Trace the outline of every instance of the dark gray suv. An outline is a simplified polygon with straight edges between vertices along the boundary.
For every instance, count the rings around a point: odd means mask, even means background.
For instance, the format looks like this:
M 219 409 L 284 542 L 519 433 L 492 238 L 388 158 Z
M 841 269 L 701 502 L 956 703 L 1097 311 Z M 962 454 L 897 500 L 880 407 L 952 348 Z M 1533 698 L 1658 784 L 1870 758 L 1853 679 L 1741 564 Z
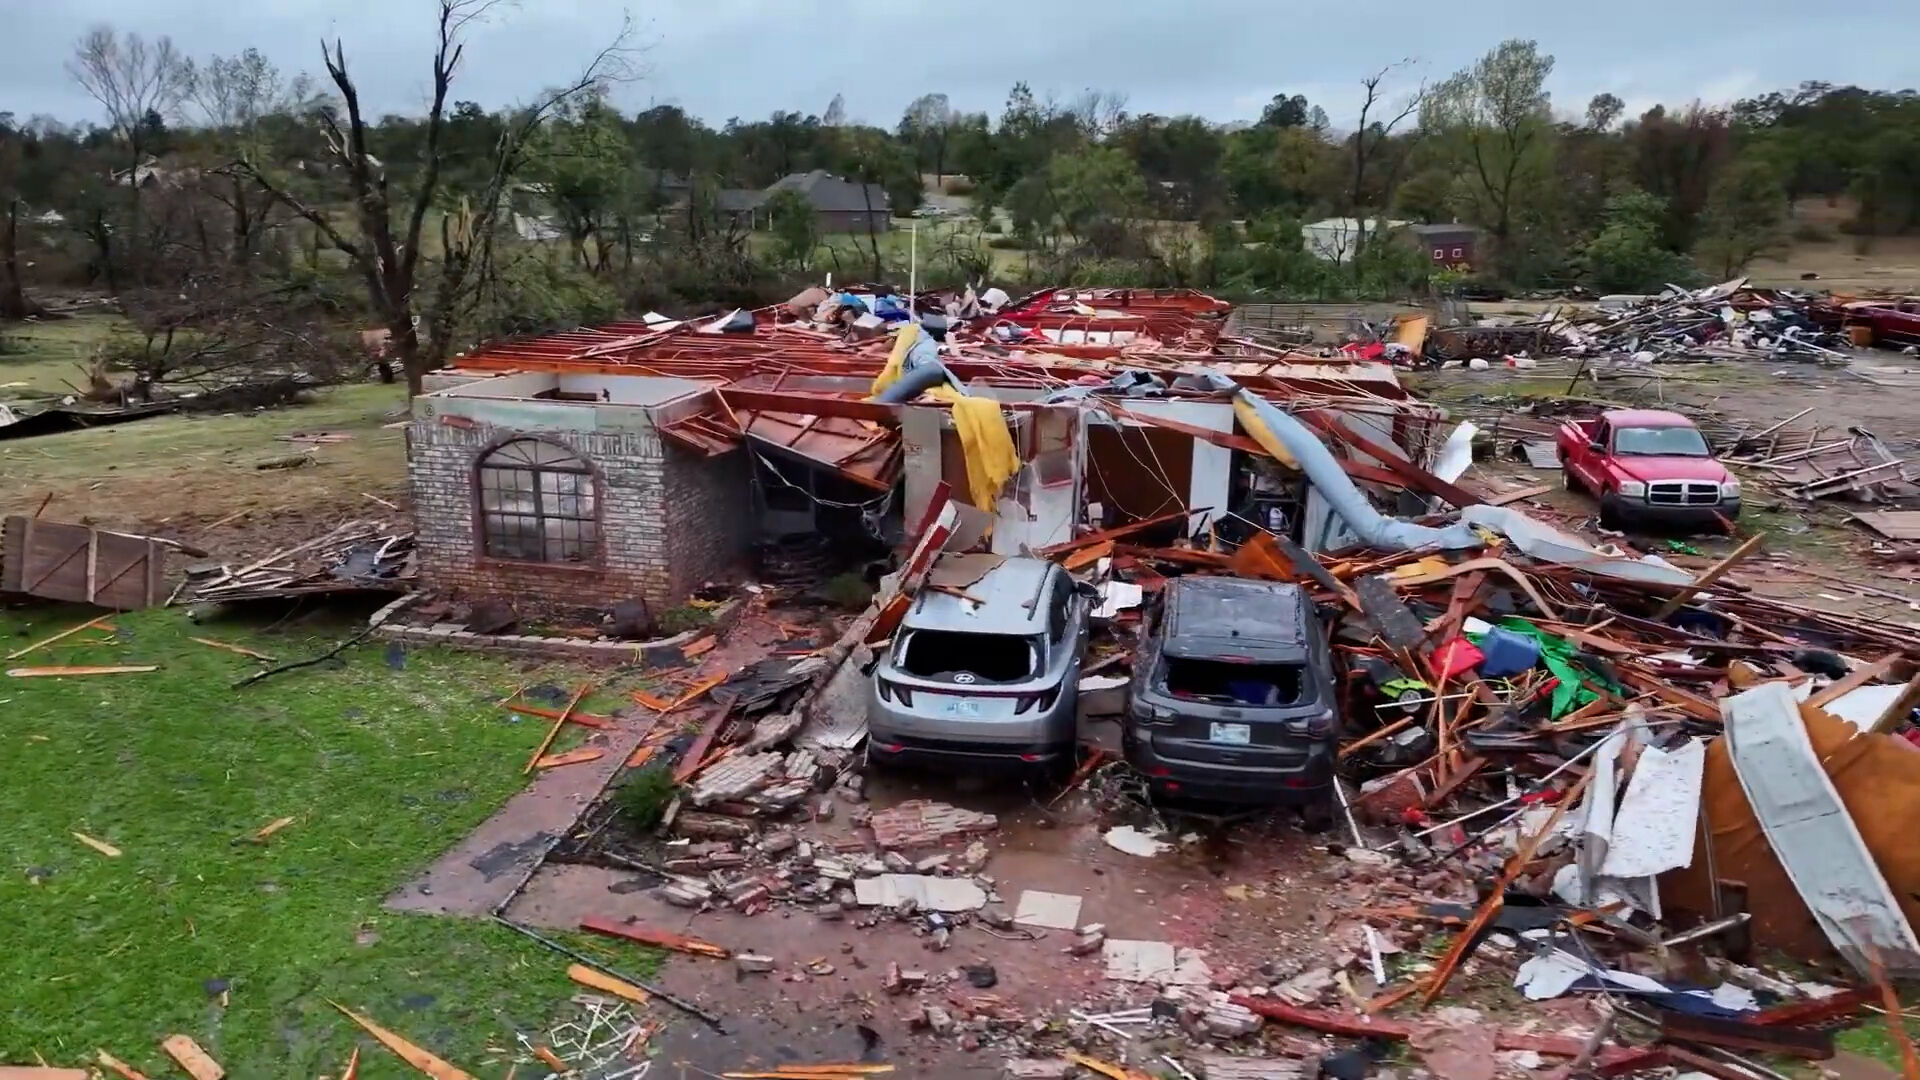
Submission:
M 1297 585 L 1212 576 L 1183 576 L 1168 583 L 1161 607 L 1136 658 L 1124 744 L 1128 762 L 1146 777 L 1155 793 L 1210 801 L 1303 805 L 1311 817 L 1331 815 L 1338 728 L 1328 639 L 1305 590 Z

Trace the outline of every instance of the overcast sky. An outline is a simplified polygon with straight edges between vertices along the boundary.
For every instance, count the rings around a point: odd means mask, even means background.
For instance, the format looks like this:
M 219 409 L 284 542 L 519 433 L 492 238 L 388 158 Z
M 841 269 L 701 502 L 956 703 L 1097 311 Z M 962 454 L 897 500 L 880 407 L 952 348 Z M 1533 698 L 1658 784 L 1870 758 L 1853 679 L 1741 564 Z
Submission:
M 1303 93 L 1340 127 L 1352 124 L 1362 76 L 1402 56 L 1415 59 L 1403 83 L 1445 77 L 1507 37 L 1531 37 L 1558 60 L 1549 84 L 1557 112 L 1577 114 L 1591 95 L 1608 90 L 1627 101 L 1629 116 L 1655 101 L 1719 103 L 1812 79 L 1886 89 L 1920 87 L 1920 0 L 1851 0 L 1842 4 L 1755 0 L 1732 5 L 1695 0 L 1617 0 L 1604 4 L 1560 4 L 1529 0 L 1478 0 L 1449 4 L 1420 0 L 1107 0 L 1095 4 L 914 1 L 852 5 L 816 0 L 665 0 L 627 5 L 618 0 L 530 0 L 495 12 L 472 38 L 453 96 L 499 107 L 572 75 L 631 11 L 647 48 L 648 76 L 615 92 L 626 109 L 673 103 L 717 126 L 730 117 L 762 118 L 777 108 L 822 113 L 835 93 L 844 94 L 849 118 L 893 127 L 907 101 L 926 91 L 946 92 L 956 107 L 998 114 L 1011 83 L 1024 79 L 1040 94 L 1070 99 L 1088 87 L 1120 90 L 1133 113 L 1198 113 L 1218 121 L 1254 119 L 1275 92 Z M 150 36 L 166 34 L 194 57 L 259 47 L 284 69 L 320 72 L 317 41 L 341 36 L 364 99 L 375 112 L 416 111 L 424 107 L 433 0 L 0 0 L 0 109 L 22 117 L 47 112 L 67 121 L 99 120 L 99 108 L 75 86 L 63 67 L 75 39 L 97 22 Z

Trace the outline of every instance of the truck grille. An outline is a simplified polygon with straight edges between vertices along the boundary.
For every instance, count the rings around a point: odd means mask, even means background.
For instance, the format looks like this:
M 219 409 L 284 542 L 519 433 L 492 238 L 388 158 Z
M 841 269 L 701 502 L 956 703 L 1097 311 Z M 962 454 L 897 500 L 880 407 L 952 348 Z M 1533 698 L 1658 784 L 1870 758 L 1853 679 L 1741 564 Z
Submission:
M 1711 482 L 1691 482 L 1669 481 L 1649 484 L 1648 503 L 1656 505 L 1686 506 L 1717 505 L 1720 500 L 1719 484 Z

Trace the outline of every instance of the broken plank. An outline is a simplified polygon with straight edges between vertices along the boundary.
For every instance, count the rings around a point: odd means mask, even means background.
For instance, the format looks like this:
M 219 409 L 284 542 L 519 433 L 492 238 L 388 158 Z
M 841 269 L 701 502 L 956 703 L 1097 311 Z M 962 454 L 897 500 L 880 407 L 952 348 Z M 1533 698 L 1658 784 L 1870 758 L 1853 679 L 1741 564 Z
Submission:
M 716 708 L 703 724 L 694 742 L 688 749 L 675 768 L 673 778 L 676 784 L 682 784 L 699 769 L 708 750 L 727 718 L 728 710 Z
M 535 767 L 542 770 L 583 763 L 600 759 L 604 754 L 604 749 L 583 747 L 561 753 L 545 755 L 536 761 Z
M 209 1055 L 191 1038 L 183 1034 L 174 1034 L 161 1041 L 161 1049 L 195 1080 L 221 1080 L 225 1075 L 225 1069 Z
M 85 630 L 99 626 L 107 620 L 110 616 L 102 615 L 41 640 L 28 645 L 9 654 L 4 658 L 8 661 L 15 660 L 43 647 Z
M 263 843 L 272 836 L 294 822 L 297 818 L 290 816 L 274 820 L 257 831 L 250 838 L 251 842 L 258 843 Z
M 624 768 L 638 768 L 648 763 L 657 752 L 658 747 L 653 745 L 644 745 L 635 748 L 624 764 Z
M 79 832 L 73 832 L 72 835 L 79 841 L 100 853 L 109 857 L 120 857 L 123 853 L 120 849 L 113 845 Z
M 539 745 L 528 760 L 523 770 L 523 775 L 531 773 L 541 759 L 545 755 L 572 712 L 593 684 L 589 681 L 580 685 L 559 715 L 554 720 L 552 725 Z
M 48 666 L 11 668 L 6 671 L 8 676 L 17 678 L 79 676 L 139 673 L 148 673 L 158 670 L 158 665 L 101 665 L 97 666 Z
M 731 950 L 715 944 L 691 937 L 632 923 L 621 923 L 599 916 L 589 916 L 579 922 L 580 929 L 603 935 L 690 954 L 725 959 L 732 957 Z
M 276 657 L 241 646 L 209 638 L 193 637 L 189 639 L 196 643 L 261 660 L 270 662 L 274 661 Z
M 414 1068 L 435 1080 L 476 1080 L 471 1075 L 408 1040 L 402 1036 L 335 1002 L 329 1003 Z
M 1181 510 L 1087 534 L 1076 539 L 1041 548 L 1034 552 L 1037 557 L 1046 558 L 1129 536 L 1155 526 L 1187 519 L 1193 514 L 1207 511 L 1199 510 Z
M 712 635 L 707 635 L 695 640 L 682 648 L 682 657 L 689 660 L 697 658 L 714 648 L 717 643 L 716 638 Z
M 93 1075 L 89 1070 L 46 1066 L 0 1066 L 0 1080 L 89 1080 Z
M 1722 578 L 1764 542 L 1766 533 L 1756 533 L 1700 575 L 1690 584 L 1682 588 L 1653 614 L 1654 621 L 1663 621 L 1677 611 L 1690 599 Z
M 582 964 L 575 963 L 569 966 L 566 973 L 571 980 L 583 986 L 622 998 L 637 1004 L 647 1004 L 651 999 L 651 995 L 643 989 L 624 980 L 608 975 Z
M 98 1064 L 125 1080 L 150 1080 L 144 1074 L 102 1049 L 96 1049 L 96 1060 Z
M 1874 662 L 1853 669 L 1847 675 L 1815 693 L 1807 699 L 1806 704 L 1816 707 L 1821 707 L 1868 683 L 1884 677 L 1901 658 L 1902 653 L 1894 652 L 1886 655 Z
M 566 715 L 566 722 L 599 730 L 613 730 L 617 725 L 612 718 L 604 715 L 573 712 Z M 510 712 L 551 721 L 559 719 L 562 714 L 558 711 L 531 706 L 515 704 L 507 706 Z
M 1093 545 L 1075 550 L 1067 554 L 1060 562 L 1062 569 L 1071 573 L 1093 565 L 1103 558 L 1109 557 L 1113 553 L 1114 545 L 1113 540 L 1103 540 Z

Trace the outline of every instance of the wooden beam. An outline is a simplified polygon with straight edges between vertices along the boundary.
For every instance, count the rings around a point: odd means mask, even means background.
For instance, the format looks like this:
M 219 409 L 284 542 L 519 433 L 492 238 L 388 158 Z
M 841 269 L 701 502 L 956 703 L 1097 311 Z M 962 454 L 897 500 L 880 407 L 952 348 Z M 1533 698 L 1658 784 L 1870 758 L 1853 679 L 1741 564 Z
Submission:
M 1866 664 L 1852 670 L 1844 677 L 1831 683 L 1808 698 L 1806 704 L 1816 707 L 1822 707 L 1864 685 L 1885 676 L 1901 658 L 1901 653 L 1893 652 L 1870 664 Z
M 1692 584 L 1684 587 L 1655 612 L 1653 618 L 1661 622 L 1673 614 L 1693 596 L 1711 586 L 1760 546 L 1766 534 L 1756 533 L 1698 577 Z

